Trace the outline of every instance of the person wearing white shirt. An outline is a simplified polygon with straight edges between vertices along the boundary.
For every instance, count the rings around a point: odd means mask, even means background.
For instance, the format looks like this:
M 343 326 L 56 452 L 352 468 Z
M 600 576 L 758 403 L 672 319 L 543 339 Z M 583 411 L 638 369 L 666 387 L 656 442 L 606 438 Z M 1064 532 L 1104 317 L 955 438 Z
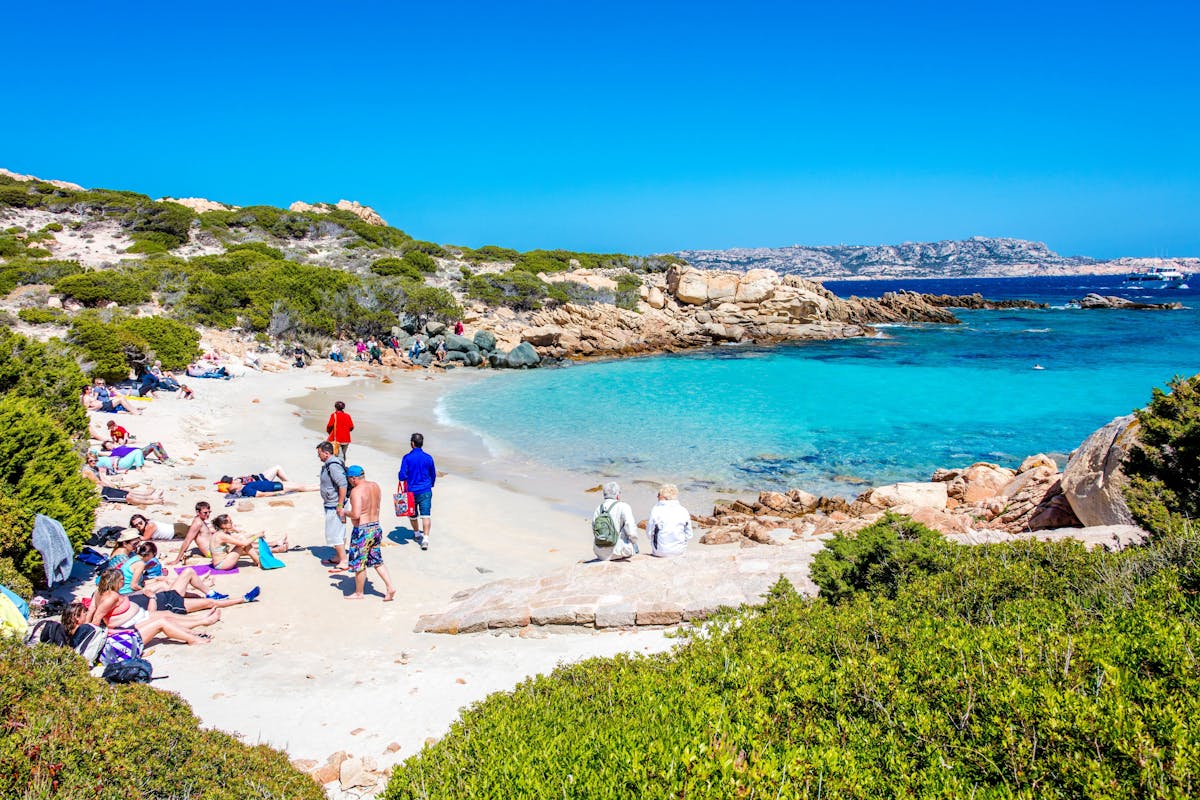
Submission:
M 638 552 L 636 520 L 629 504 L 621 500 L 619 483 L 607 482 L 602 487 L 603 499 L 593 515 L 593 525 L 602 513 L 607 511 L 618 534 L 618 540 L 614 546 L 606 547 L 593 543 L 593 550 L 597 559 L 602 561 L 627 559 Z
M 659 502 L 652 508 L 647 526 L 647 532 L 653 549 L 652 554 L 657 557 L 671 557 L 683 554 L 693 534 L 689 512 L 678 501 L 678 488 L 672 484 L 663 484 L 660 488 L 658 495 Z

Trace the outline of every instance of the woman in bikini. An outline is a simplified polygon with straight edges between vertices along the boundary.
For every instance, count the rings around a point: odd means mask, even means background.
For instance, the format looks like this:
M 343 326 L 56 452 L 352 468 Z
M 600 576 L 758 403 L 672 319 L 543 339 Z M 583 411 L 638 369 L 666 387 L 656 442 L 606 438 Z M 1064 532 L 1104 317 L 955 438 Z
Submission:
M 102 624 L 111 629 L 131 628 L 137 631 L 144 642 L 148 643 L 156 637 L 161 636 L 191 645 L 199 644 L 211 638 L 207 633 L 196 634 L 190 629 L 212 625 L 220 619 L 221 613 L 219 608 L 212 609 L 209 614 L 193 619 L 180 618 L 168 611 L 149 611 L 133 603 L 127 595 L 122 595 L 119 590 L 126 581 L 120 570 L 108 570 L 101 577 L 99 585 L 92 599 L 90 609 L 85 619 L 78 619 L 77 623 L 88 622 L 97 625 Z
M 257 543 L 259 539 L 265 538 L 261 533 L 254 535 L 243 535 L 237 529 L 229 515 L 223 514 L 213 520 L 214 530 L 211 547 L 212 552 L 211 561 L 213 568 L 217 570 L 231 569 L 237 565 L 241 557 L 246 556 L 256 565 L 261 567 Z M 281 553 L 290 549 L 286 535 L 281 541 L 267 543 L 271 553 Z

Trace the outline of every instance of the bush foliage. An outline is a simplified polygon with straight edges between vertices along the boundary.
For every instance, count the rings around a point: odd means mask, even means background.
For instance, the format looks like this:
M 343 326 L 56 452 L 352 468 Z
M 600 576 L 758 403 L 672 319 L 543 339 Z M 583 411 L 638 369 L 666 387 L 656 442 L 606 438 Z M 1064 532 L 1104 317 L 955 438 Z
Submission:
M 48 645 L 26 647 L 10 640 L 0 640 L 0 717 L 6 734 L 0 738 L 0 796 L 7 798 L 43 798 L 153 800 L 184 798 L 191 800 L 243 800 L 247 798 L 302 800 L 324 800 L 324 792 L 312 779 L 293 768 L 285 754 L 264 745 L 248 746 L 227 733 L 203 729 L 189 706 L 176 695 L 144 685 L 115 686 L 90 676 L 82 658 L 67 648 Z
M 147 365 L 156 359 L 161 360 L 163 367 L 169 370 L 182 370 L 199 355 L 199 333 L 190 326 L 166 317 L 128 317 L 118 314 L 107 321 L 97 312 L 81 312 L 70 322 L 69 341 L 81 350 L 90 367 L 90 375 L 114 382 L 125 379 L 140 366 Z
M 67 315 L 61 308 L 46 308 L 36 307 L 34 308 L 23 308 L 18 311 L 18 318 L 22 321 L 32 325 L 45 325 L 49 324 L 64 325 L 69 321 Z
M 1148 406 L 1135 412 L 1140 425 L 1139 444 L 1129 454 L 1124 469 L 1130 480 L 1126 498 L 1135 517 L 1142 525 L 1155 530 L 1178 528 L 1185 519 L 1196 519 L 1200 511 L 1200 374 L 1189 379 L 1177 378 L 1170 382 L 1168 393 L 1155 388 Z
M 591 798 L 868 797 L 1178 797 L 1190 795 L 1200 777 L 1200 730 L 1192 722 L 1200 708 L 1195 652 L 1200 643 L 1195 590 L 1200 539 L 1189 531 L 1120 553 L 1089 552 L 1076 543 L 957 546 L 910 522 L 891 517 L 859 533 L 861 545 L 841 536 L 832 542 L 818 580 L 835 600 L 802 598 L 781 578 L 762 607 L 728 611 L 667 655 L 589 660 L 524 682 L 511 692 L 495 694 L 466 711 L 447 736 L 398 767 L 389 785 L 386 798 L 547 797 Z
M 518 310 L 534 310 L 540 308 L 547 302 L 567 302 L 569 298 L 566 290 L 562 285 L 546 283 L 531 273 L 516 269 L 512 269 L 502 273 L 484 273 L 470 276 L 465 279 L 466 294 L 470 298 L 479 300 L 491 306 L 505 306 Z

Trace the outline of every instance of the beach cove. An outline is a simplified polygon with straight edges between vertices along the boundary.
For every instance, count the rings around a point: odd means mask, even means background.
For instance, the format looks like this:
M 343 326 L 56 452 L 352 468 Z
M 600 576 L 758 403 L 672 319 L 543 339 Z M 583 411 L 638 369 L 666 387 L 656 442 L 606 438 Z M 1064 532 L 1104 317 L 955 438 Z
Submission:
M 337 751 L 374 758 L 381 770 L 417 752 L 428 739 L 442 736 L 462 708 L 492 692 L 510 689 L 527 676 L 551 671 L 558 663 L 620 652 L 655 652 L 672 645 L 661 631 L 609 632 L 592 635 L 488 635 L 452 637 L 412 633 L 417 617 L 442 609 L 456 592 L 501 578 L 540 574 L 590 558 L 587 523 L 541 486 L 526 494 L 456 471 L 479 456 L 463 442 L 429 435 L 428 446 L 443 474 L 435 492 L 433 546 L 423 553 L 410 540 L 407 527 L 388 532 L 396 518 L 386 506 L 384 558 L 399 592 L 394 603 L 382 604 L 373 573 L 365 601 L 352 603 L 341 599 L 353 582 L 349 575 L 330 575 L 318 559 L 325 556 L 320 500 L 314 492 L 252 500 L 252 511 L 229 510 L 242 529 L 283 536 L 307 550 L 283 555 L 287 568 L 266 573 L 244 565 L 238 574 L 219 579 L 219 589 L 233 595 L 260 584 L 264 592 L 258 603 L 227 610 L 209 645 L 190 647 L 161 642 L 151 649 L 160 688 L 181 694 L 205 724 L 284 749 L 293 759 L 320 764 Z M 408 429 L 387 433 L 366 409 L 373 402 L 405 409 L 407 423 L 439 431 L 425 398 L 456 383 L 456 375 L 392 371 L 393 383 L 335 378 L 316 368 L 279 373 L 251 373 L 231 381 L 194 382 L 198 399 L 187 403 L 168 395 L 150 404 L 147 414 L 124 422 L 144 440 L 162 440 L 181 463 L 176 469 L 151 466 L 139 477 L 167 490 L 170 506 L 149 508 L 149 516 L 166 523 L 191 519 L 191 504 L 204 499 L 223 512 L 213 481 L 222 473 L 256 470 L 280 462 L 295 481 L 314 481 L 320 465 L 313 453 L 334 395 L 345 400 L 358 423 L 351 457 L 389 496 Z M 129 508 L 104 505 L 97 524 L 128 525 Z

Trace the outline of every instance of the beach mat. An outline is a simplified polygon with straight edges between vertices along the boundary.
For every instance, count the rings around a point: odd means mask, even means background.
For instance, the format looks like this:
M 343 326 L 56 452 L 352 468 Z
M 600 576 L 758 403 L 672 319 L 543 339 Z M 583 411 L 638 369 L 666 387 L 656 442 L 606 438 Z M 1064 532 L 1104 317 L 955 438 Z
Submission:
M 237 574 L 239 570 L 237 567 L 225 570 L 214 569 L 211 565 L 198 565 L 187 567 L 175 567 L 176 573 L 181 574 L 184 569 L 193 569 L 199 577 L 206 574 L 221 575 L 226 575 Z
M 280 560 L 271 552 L 268 544 L 264 538 L 258 538 L 258 551 L 260 560 L 261 568 L 265 570 L 281 568 L 286 567 L 285 563 Z

